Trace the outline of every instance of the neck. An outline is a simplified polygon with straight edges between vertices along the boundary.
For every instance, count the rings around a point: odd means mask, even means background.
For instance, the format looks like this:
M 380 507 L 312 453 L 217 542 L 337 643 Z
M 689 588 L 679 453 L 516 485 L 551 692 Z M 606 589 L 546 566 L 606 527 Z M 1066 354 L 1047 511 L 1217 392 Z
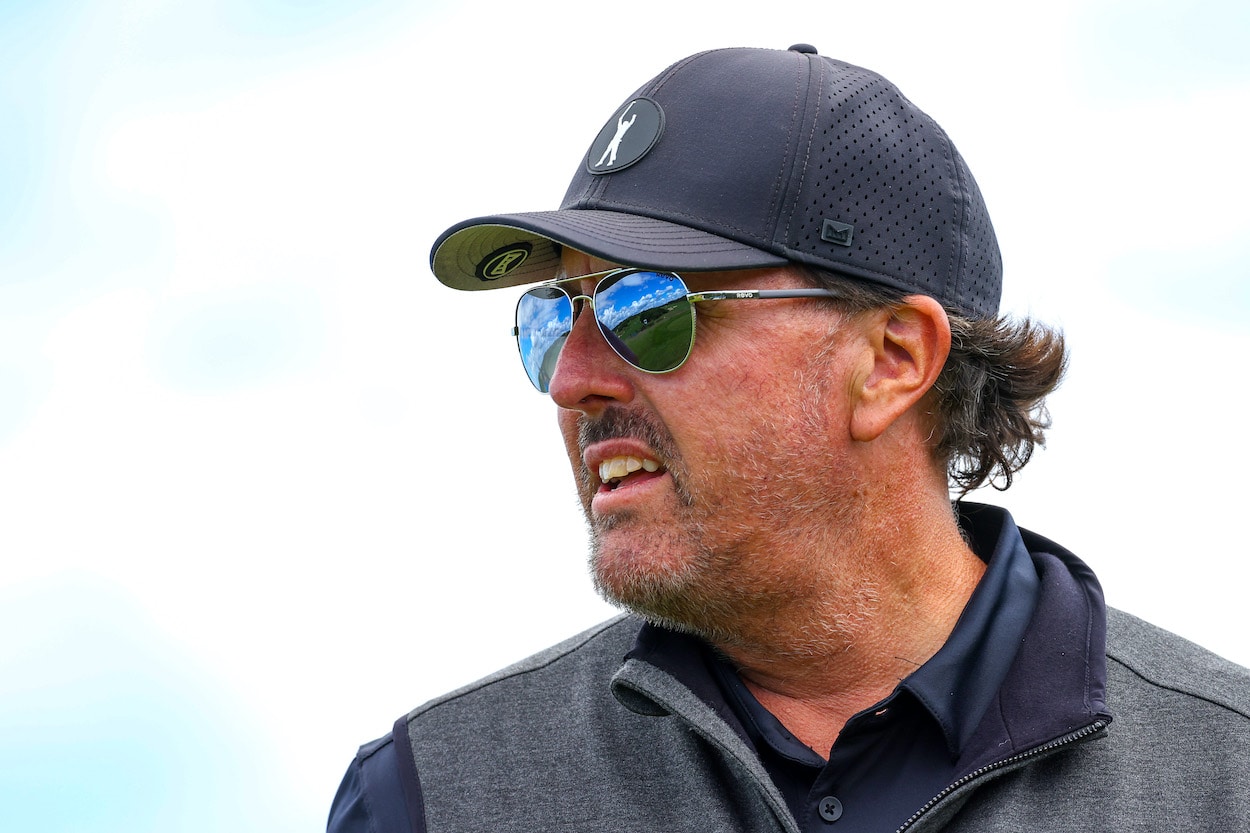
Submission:
M 735 630 L 712 640 L 738 667 L 743 680 L 763 705 L 777 716 L 788 729 L 820 754 L 825 756 L 848 718 L 887 697 L 900 681 L 933 656 L 946 641 L 984 570 L 985 565 L 965 544 L 948 501 L 944 499 L 925 506 L 898 507 L 882 516 L 888 523 L 856 526 L 854 547 L 845 540 L 823 542 L 817 550 L 807 541 L 785 561 L 805 566 L 804 585 L 813 591 L 791 597 L 782 607 L 750 612 L 737 620 Z

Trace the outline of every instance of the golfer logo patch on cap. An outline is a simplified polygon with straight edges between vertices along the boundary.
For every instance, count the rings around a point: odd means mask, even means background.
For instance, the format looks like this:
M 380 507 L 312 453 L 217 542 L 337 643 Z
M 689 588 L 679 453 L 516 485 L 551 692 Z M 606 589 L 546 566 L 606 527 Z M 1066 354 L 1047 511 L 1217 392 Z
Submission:
M 590 174 L 606 174 L 616 172 L 633 165 L 645 156 L 655 144 L 663 129 L 663 112 L 658 103 L 648 98 L 635 98 L 628 102 L 609 119 L 592 144 L 586 160 L 586 167 Z
M 532 245 L 526 242 L 518 242 L 497 249 L 489 254 L 480 261 L 475 271 L 477 277 L 484 281 L 492 281 L 500 279 L 509 274 L 522 265 L 528 258 L 532 251 Z

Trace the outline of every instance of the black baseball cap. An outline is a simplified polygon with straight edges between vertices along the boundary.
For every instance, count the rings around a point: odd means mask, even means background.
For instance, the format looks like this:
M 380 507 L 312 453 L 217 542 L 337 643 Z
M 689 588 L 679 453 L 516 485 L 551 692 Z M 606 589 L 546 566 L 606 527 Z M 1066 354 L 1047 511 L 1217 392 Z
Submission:
M 461 290 L 494 289 L 556 278 L 563 245 L 624 265 L 678 272 L 736 270 L 800 263 L 938 299 L 951 309 L 976 318 L 996 315 L 1001 294 L 1002 256 L 976 180 L 944 131 L 885 78 L 871 71 L 822 56 L 812 47 L 801 43 L 786 50 L 735 48 L 698 53 L 670 66 L 618 106 L 590 145 L 558 210 L 487 216 L 464 221 L 446 230 L 433 245 L 430 268 L 443 284 Z

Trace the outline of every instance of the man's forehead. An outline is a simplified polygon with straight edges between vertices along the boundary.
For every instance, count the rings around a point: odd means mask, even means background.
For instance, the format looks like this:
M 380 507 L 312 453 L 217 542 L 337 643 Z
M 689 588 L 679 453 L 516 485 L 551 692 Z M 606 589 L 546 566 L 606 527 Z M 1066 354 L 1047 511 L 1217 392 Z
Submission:
M 625 267 L 629 264 L 618 263 L 602 259 L 570 247 L 563 247 L 560 256 L 560 264 L 554 277 L 558 280 L 568 279 L 613 269 Z

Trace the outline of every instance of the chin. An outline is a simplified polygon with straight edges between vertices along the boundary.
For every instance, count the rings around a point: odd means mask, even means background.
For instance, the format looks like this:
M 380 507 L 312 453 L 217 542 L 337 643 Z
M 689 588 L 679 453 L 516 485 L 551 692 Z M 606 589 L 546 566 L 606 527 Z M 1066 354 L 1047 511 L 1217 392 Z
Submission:
M 618 538 L 622 536 L 610 534 L 611 525 L 607 524 L 609 535 L 596 534 L 590 558 L 590 566 L 596 590 L 606 599 L 612 603 L 642 612 L 648 608 L 665 607 L 688 594 L 691 581 L 689 563 L 674 555 L 674 549 L 668 546 L 648 547 L 625 547 L 604 542 L 603 538 Z
M 704 586 L 705 568 L 698 556 L 672 558 L 673 548 L 659 549 L 669 557 L 657 556 L 657 550 L 625 551 L 608 549 L 596 542 L 591 557 L 591 570 L 595 588 L 599 595 L 613 605 L 630 610 L 650 622 L 678 631 L 692 633 L 713 641 L 720 641 L 726 637 L 725 624 L 735 621 L 734 604 L 712 588 Z

